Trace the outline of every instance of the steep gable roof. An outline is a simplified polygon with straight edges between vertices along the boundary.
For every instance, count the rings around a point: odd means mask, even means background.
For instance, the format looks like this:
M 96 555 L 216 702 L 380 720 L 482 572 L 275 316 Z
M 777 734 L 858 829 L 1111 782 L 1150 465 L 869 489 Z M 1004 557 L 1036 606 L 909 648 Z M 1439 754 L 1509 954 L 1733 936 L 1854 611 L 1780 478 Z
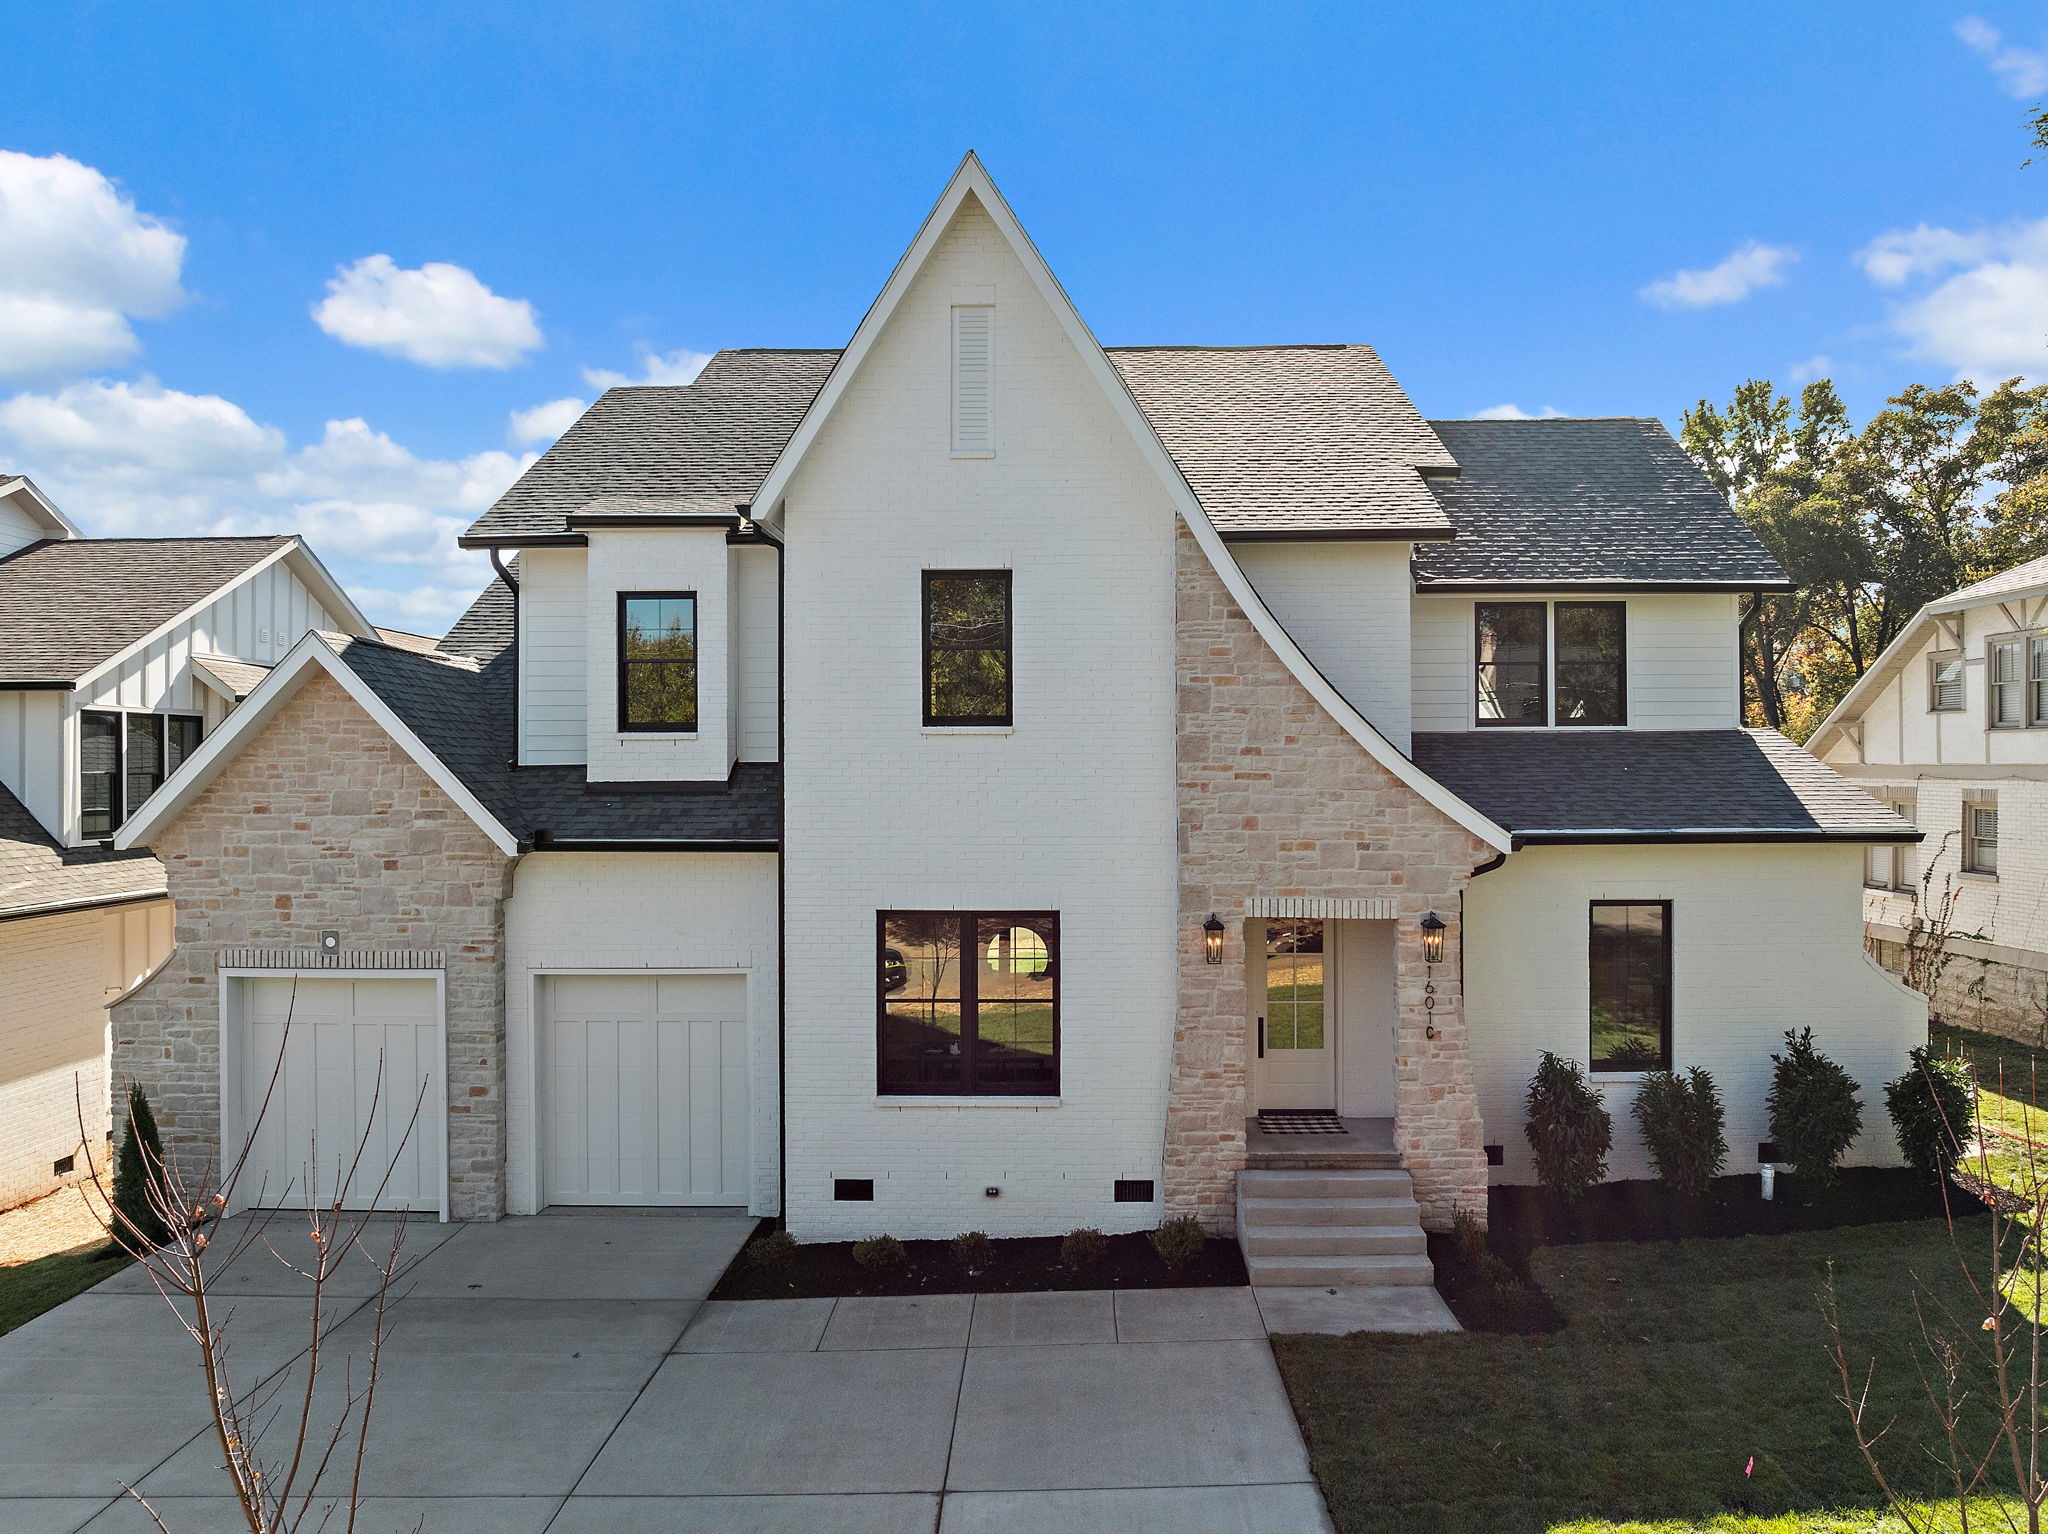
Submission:
M 1431 481 L 1430 488 L 1458 529 L 1454 541 L 1418 548 L 1412 563 L 1419 588 L 1595 584 L 1789 590 L 1785 572 L 1658 420 L 1629 418 L 1448 421 L 1429 423 L 1461 466 L 1457 478 Z

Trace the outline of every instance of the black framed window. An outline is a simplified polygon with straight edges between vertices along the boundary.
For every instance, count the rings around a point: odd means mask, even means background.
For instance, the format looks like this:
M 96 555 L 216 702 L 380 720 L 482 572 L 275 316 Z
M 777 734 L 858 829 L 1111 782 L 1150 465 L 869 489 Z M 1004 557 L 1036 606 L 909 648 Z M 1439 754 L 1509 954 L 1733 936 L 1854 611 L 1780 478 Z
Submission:
M 123 820 L 122 755 L 123 715 L 113 712 L 84 710 L 80 716 L 80 751 L 81 831 L 86 838 L 112 835 Z
M 80 714 L 80 794 L 82 835 L 89 838 L 111 836 L 199 746 L 205 725 L 202 716 L 97 710 L 85 710 Z
M 1618 726 L 1626 723 L 1625 602 L 1560 602 L 1555 605 L 1556 691 L 1556 723 L 1561 726 Z
M 618 598 L 618 726 L 621 731 L 691 732 L 697 728 L 697 647 L 695 592 L 620 592 Z
M 882 912 L 878 912 L 878 1091 L 884 1095 L 1054 1095 L 1059 1091 L 1058 914 L 1053 912 Z
M 123 751 L 124 811 L 139 808 L 162 784 L 165 775 L 163 717 L 151 714 L 131 713 L 125 716 Z
M 177 770 L 190 755 L 197 751 L 203 736 L 204 722 L 201 716 L 172 714 L 166 717 L 166 737 L 165 768 L 167 776 Z
M 1590 903 L 1590 1061 L 1594 1071 L 1642 1071 L 1671 1069 L 1672 1053 L 1671 901 L 1594 901 Z
M 1012 721 L 1012 572 L 1008 570 L 926 570 L 923 577 L 924 689 L 924 723 L 928 726 L 967 725 L 1008 726 Z
M 1547 666 L 1547 604 L 1540 602 L 1485 603 L 1476 603 L 1476 718 L 1479 726 L 1538 726 L 1548 724 Z

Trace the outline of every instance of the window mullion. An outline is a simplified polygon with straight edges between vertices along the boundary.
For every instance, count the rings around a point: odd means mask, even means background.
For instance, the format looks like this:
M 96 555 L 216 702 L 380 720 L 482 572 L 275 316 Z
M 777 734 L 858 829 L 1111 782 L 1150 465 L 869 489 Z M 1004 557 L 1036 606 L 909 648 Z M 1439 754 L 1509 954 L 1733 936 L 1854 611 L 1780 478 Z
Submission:
M 963 1093 L 973 1096 L 978 1090 L 978 956 L 976 949 L 977 916 L 971 912 L 961 914 L 960 948 L 962 969 L 960 982 L 961 1000 L 961 1032 L 963 1055 Z

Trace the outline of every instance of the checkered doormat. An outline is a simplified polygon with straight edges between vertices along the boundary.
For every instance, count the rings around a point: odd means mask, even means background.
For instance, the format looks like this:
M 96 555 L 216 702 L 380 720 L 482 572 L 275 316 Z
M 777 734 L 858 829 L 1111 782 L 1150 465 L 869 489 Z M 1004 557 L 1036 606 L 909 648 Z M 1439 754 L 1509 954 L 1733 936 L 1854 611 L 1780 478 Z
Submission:
M 1340 1135 L 1348 1133 L 1336 1114 L 1328 1111 L 1262 1110 L 1258 1113 L 1260 1131 L 1269 1134 L 1302 1135 Z

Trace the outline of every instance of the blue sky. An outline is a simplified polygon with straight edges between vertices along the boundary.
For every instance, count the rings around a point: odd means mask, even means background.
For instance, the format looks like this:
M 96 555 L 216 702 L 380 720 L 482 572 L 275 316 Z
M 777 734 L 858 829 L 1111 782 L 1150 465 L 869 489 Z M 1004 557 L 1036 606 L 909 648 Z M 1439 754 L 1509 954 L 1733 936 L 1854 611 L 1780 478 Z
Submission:
M 31 473 L 95 534 L 302 529 L 382 621 L 438 631 L 485 575 L 451 540 L 569 413 L 610 375 L 676 377 L 717 346 L 841 344 L 967 146 L 982 157 L 1103 342 L 1371 341 L 1426 413 L 1677 414 L 1749 376 L 1833 375 L 1860 416 L 1907 382 L 2028 372 L 2048 346 L 2048 162 L 2026 170 L 2025 109 L 2048 95 L 2048 6 L 2037 4 L 1109 6 L 406 6 L 358 2 L 343 16 L 290 5 L 6 6 L 9 106 L 0 128 L 0 466 Z

